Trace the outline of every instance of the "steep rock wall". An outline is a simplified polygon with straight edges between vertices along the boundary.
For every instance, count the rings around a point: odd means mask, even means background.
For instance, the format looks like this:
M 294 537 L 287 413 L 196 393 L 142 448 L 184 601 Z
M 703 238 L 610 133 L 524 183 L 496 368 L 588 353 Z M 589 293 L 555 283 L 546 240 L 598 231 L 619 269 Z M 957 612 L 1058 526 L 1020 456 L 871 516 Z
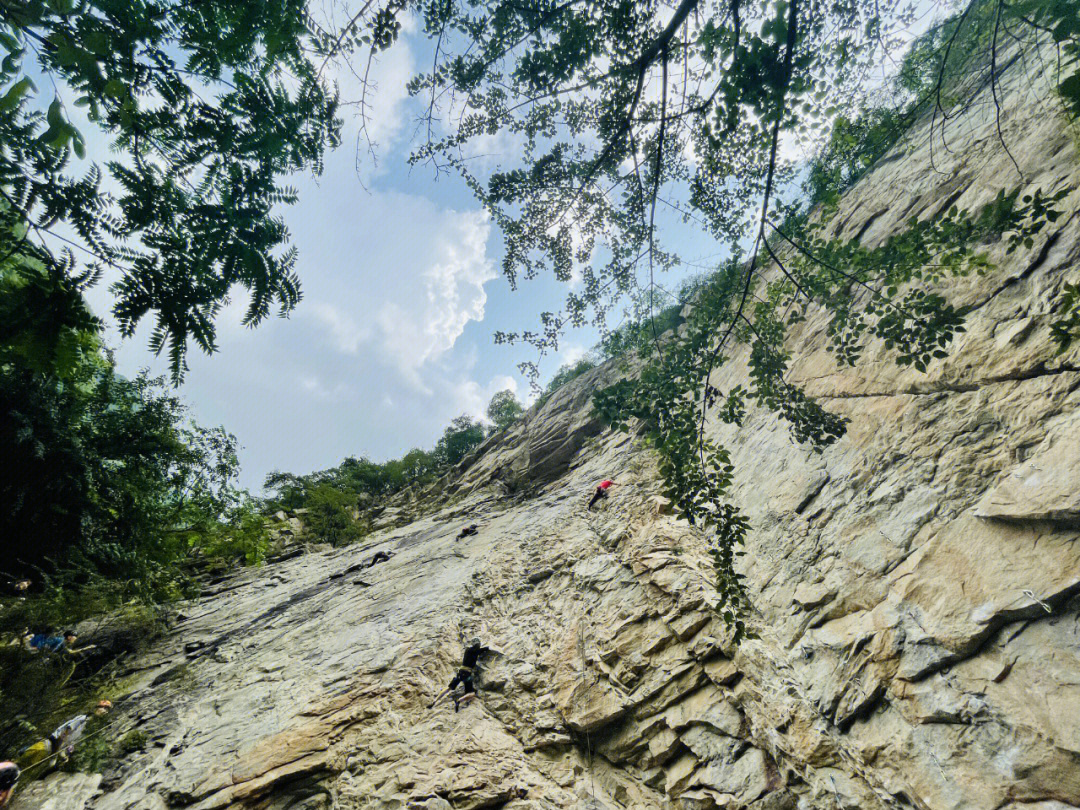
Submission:
M 1074 136 L 1055 112 L 1048 88 L 1015 60 L 1005 75 L 1003 132 L 1024 172 L 1020 178 L 997 139 L 989 88 L 976 88 L 972 102 L 931 150 L 928 121 L 844 197 L 834 231 L 876 244 L 913 216 L 930 217 L 953 204 L 974 209 L 1004 188 L 1068 189 L 1065 219 L 1026 252 L 988 246 L 998 270 L 959 285 L 970 319 L 951 356 L 923 374 L 898 369 L 887 352 L 873 346 L 857 369 L 839 369 L 825 350 L 824 319 L 811 316 L 792 341 L 793 378 L 850 421 L 846 438 L 819 455 L 797 446 L 772 415 L 752 411 L 741 428 L 710 427 L 732 450 L 738 473 L 734 495 L 754 523 L 744 564 L 761 638 L 733 648 L 716 614 L 703 538 L 665 509 L 650 455 L 629 436 L 603 432 L 589 412 L 589 392 L 619 370 L 600 368 L 559 391 L 540 411 L 489 443 L 450 486 L 450 498 L 437 511 L 406 523 L 408 506 L 388 509 L 385 528 L 361 546 L 309 554 L 233 577 L 185 608 L 175 630 L 134 666 L 117 718 L 148 733 L 151 745 L 109 766 L 102 777 L 57 774 L 20 795 L 15 810 L 320 809 L 631 808 L 1069 808 L 1080 801 L 1080 353 L 1054 356 L 1047 325 L 1067 271 L 1076 272 L 1080 253 L 1080 172 Z M 457 668 L 463 637 L 477 632 L 498 651 L 483 667 L 481 700 L 455 713 L 450 705 L 426 709 Z M 596 512 L 583 509 L 592 486 L 605 475 L 621 484 Z M 744 378 L 737 361 L 713 380 L 722 390 Z M 465 520 L 482 524 L 479 536 L 453 539 Z M 394 556 L 367 567 L 378 550 Z

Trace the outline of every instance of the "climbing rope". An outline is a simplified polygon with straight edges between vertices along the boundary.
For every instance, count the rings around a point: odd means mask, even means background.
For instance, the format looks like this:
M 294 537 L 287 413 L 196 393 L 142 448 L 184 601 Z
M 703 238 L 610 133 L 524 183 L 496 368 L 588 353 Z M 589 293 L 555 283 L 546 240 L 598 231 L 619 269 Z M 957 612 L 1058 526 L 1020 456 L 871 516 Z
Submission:
M 1053 611 L 1052 607 L 1044 601 L 1037 597 L 1033 591 L 1029 589 L 1022 590 L 1022 594 L 1040 606 L 1050 615 Z
M 584 609 L 579 607 L 578 638 L 578 648 L 581 670 L 579 698 L 575 700 L 575 708 L 579 708 L 578 700 L 584 694 L 585 680 L 587 661 L 586 663 L 583 626 L 584 622 Z M 587 768 L 589 775 L 589 791 L 590 799 L 595 800 L 595 786 L 593 768 L 593 755 L 591 745 L 591 736 L 586 725 L 585 730 L 587 749 Z

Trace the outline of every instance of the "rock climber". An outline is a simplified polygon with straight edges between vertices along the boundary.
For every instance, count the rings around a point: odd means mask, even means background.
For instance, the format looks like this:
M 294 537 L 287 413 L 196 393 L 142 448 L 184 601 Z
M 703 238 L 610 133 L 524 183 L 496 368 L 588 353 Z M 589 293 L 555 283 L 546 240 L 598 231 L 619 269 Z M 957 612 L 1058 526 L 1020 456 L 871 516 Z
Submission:
M 23 770 L 36 765 L 58 753 L 63 759 L 71 755 L 77 741 L 82 737 L 89 716 L 82 714 L 71 719 L 55 729 L 49 736 L 26 748 L 21 751 L 18 760 L 18 764 Z
M 591 510 L 597 501 L 607 498 L 607 492 L 610 487 L 616 485 L 613 481 L 605 479 L 598 485 L 592 498 L 588 505 L 588 509 Z
M 0 808 L 6 806 L 10 799 L 14 791 L 15 786 L 21 774 L 21 770 L 15 763 L 8 761 L 0 762 Z
M 382 550 L 375 553 L 369 563 L 367 567 L 372 567 L 382 562 L 389 560 L 394 554 L 394 552 Z
M 470 524 L 470 525 L 463 527 L 460 532 L 456 539 L 460 540 L 461 539 L 468 536 L 475 535 L 478 533 L 478 528 L 477 524 Z
M 493 650 L 482 645 L 480 638 L 476 637 L 471 642 L 464 652 L 461 666 L 446 690 L 438 695 L 427 707 L 431 709 L 446 696 L 453 695 L 456 713 L 460 706 L 476 697 L 475 677 L 480 655 Z

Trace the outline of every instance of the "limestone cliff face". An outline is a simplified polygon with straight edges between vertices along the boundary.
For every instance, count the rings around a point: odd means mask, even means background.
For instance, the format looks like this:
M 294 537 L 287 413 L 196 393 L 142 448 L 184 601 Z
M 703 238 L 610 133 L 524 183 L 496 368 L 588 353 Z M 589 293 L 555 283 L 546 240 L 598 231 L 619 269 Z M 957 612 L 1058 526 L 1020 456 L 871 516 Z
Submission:
M 847 437 L 819 456 L 795 445 L 773 415 L 752 412 L 742 428 L 710 427 L 733 451 L 738 477 L 734 495 L 754 522 L 745 563 L 760 639 L 732 648 L 714 612 L 708 558 L 698 532 L 666 513 L 649 453 L 626 435 L 603 432 L 589 414 L 589 391 L 617 370 L 600 368 L 561 390 L 538 412 L 495 440 L 452 483 L 444 507 L 341 551 L 314 552 L 235 576 L 184 609 L 176 630 L 138 663 L 119 716 L 148 733 L 152 744 L 109 767 L 103 777 L 58 775 L 22 794 L 15 810 L 163 810 L 174 807 L 315 810 L 617 808 L 1030 808 L 1064 810 L 1080 800 L 1080 354 L 1054 355 L 1047 328 L 1061 283 L 1080 269 L 1080 169 L 1074 137 L 1055 112 L 1046 87 L 1014 64 L 1006 75 L 1004 133 L 1024 172 L 1021 180 L 997 140 L 987 87 L 930 151 L 928 121 L 845 196 L 834 229 L 875 244 L 912 216 L 931 217 L 953 204 L 974 209 L 1004 188 L 1070 189 L 1058 228 L 1025 252 L 989 245 L 996 272 L 964 281 L 958 295 L 971 311 L 954 353 L 924 374 L 900 370 L 878 346 L 857 369 L 839 369 L 825 350 L 824 320 L 812 317 L 792 342 L 793 378 L 850 421 Z M 480 700 L 455 713 L 449 704 L 426 710 L 460 661 L 462 634 L 479 634 L 498 651 L 484 665 Z M 591 487 L 603 476 L 621 484 L 595 513 L 583 509 Z M 482 524 L 478 536 L 454 540 L 463 521 Z M 716 382 L 725 388 L 744 373 L 736 362 Z M 394 556 L 369 568 L 360 566 L 384 549 Z M 406 520 L 402 507 L 385 512 L 386 522 Z

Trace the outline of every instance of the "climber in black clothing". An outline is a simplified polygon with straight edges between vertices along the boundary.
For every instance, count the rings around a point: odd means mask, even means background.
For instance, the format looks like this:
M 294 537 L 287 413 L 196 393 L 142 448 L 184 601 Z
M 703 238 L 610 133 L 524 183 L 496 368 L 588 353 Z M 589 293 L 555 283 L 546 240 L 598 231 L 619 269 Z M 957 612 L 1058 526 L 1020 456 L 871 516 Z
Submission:
M 433 708 L 438 702 L 448 695 L 454 694 L 455 712 L 459 710 L 460 705 L 476 698 L 476 691 L 474 679 L 480 656 L 486 652 L 492 652 L 491 648 L 483 646 L 479 638 L 474 638 L 463 654 L 462 665 L 451 681 L 447 689 L 435 698 L 429 705 L 429 709 Z M 460 697 L 455 694 L 461 687 L 462 693 Z
M 368 569 L 378 564 L 386 561 L 394 556 L 394 552 L 390 551 L 382 550 L 375 553 L 371 559 L 367 564 Z
M 455 694 L 454 698 L 455 712 L 459 710 L 460 705 L 464 704 L 476 697 L 476 691 L 473 671 L 466 668 L 461 668 L 450 683 L 450 690 Z M 460 685 L 461 695 L 459 698 L 456 693 Z
M 589 503 L 587 508 L 590 512 L 594 506 L 599 500 L 608 498 L 608 489 L 616 484 L 612 481 L 605 478 L 597 487 L 592 498 Z
M 477 524 L 470 524 L 470 525 L 463 527 L 460 532 L 456 539 L 460 540 L 461 539 L 468 536 L 474 535 L 478 533 L 478 528 Z
M 492 652 L 492 649 L 481 645 L 480 637 L 474 637 L 470 645 L 464 650 L 462 666 L 471 670 L 476 668 L 478 663 L 479 657 L 486 652 Z

